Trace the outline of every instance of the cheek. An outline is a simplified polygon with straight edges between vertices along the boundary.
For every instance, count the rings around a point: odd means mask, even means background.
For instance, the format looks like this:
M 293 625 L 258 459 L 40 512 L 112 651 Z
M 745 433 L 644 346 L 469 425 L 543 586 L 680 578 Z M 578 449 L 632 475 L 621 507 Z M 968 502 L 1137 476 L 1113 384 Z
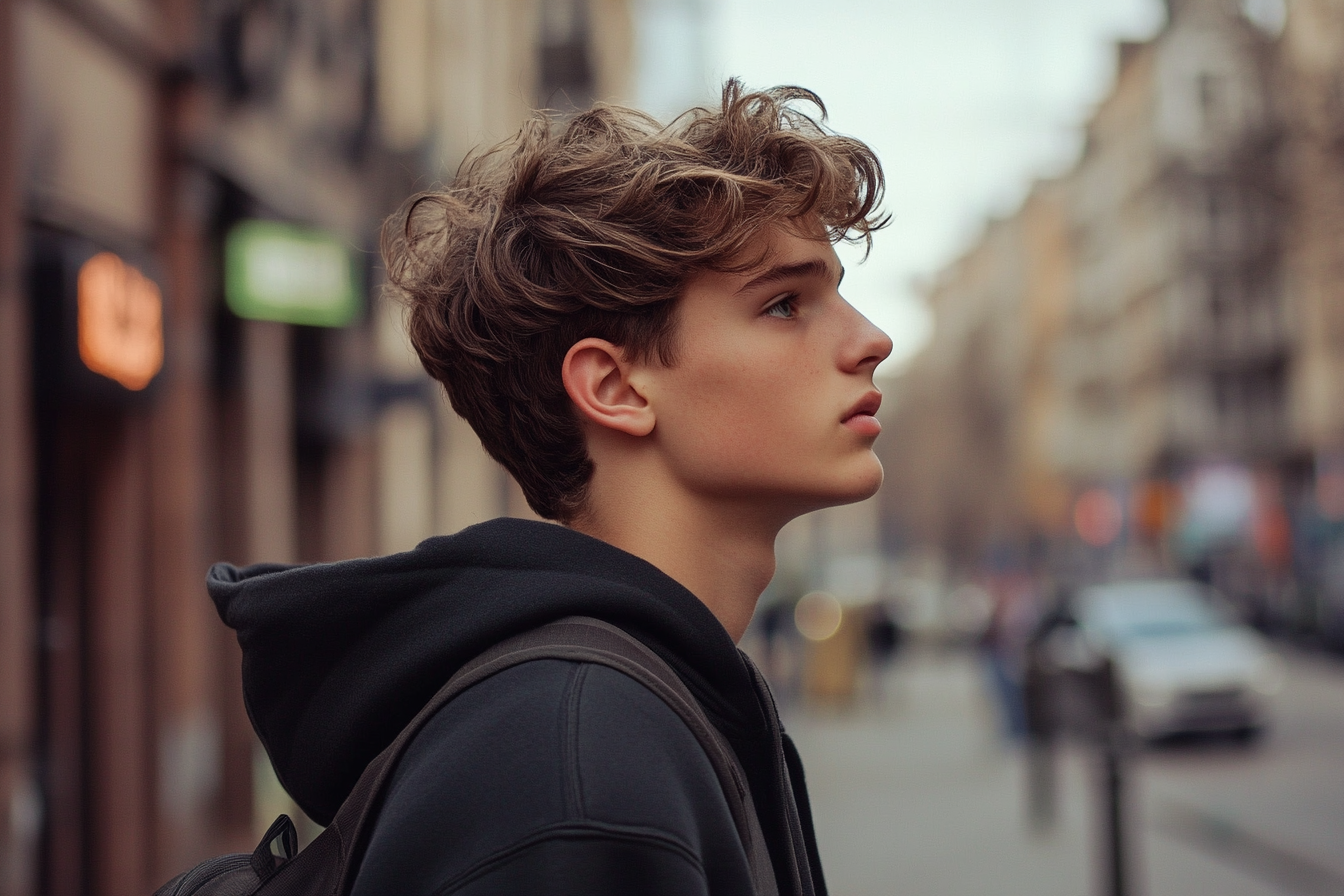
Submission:
M 678 384 L 679 394 L 669 413 L 659 415 L 667 424 L 665 431 L 671 450 L 687 468 L 694 467 L 707 475 L 712 467 L 729 474 L 760 473 L 795 466 L 811 445 L 823 438 L 827 413 L 818 397 L 803 386 L 818 379 L 795 366 L 790 367 L 786 359 L 774 360 L 763 368 L 757 364 L 729 363 L 700 367 Z

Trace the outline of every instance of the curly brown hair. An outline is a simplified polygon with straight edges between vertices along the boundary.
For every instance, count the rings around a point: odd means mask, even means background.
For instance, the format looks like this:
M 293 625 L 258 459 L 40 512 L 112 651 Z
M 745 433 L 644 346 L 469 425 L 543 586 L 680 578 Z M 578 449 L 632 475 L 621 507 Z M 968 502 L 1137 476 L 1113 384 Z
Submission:
M 576 413 L 561 381 L 562 362 L 569 348 L 583 337 L 603 337 L 638 359 L 675 364 L 675 303 L 688 279 L 701 272 L 746 270 L 761 259 L 747 256 L 753 239 L 769 225 L 803 218 L 821 223 L 832 240 L 871 243 L 871 234 L 888 220 L 876 211 L 885 185 L 880 162 L 865 143 L 824 130 L 825 109 L 818 95 L 797 86 L 748 93 L 737 79 L 726 82 L 719 109 L 695 108 L 665 127 L 638 110 L 602 104 L 563 123 L 539 113 L 510 140 L 467 158 L 448 187 L 413 195 L 384 225 L 382 246 L 389 286 L 409 308 L 409 337 L 427 372 L 444 386 L 455 411 L 472 426 L 487 451 L 516 478 L 530 505 L 540 516 L 568 523 L 582 510 L 593 467 Z M 793 107 L 798 101 L 816 106 L 815 117 Z

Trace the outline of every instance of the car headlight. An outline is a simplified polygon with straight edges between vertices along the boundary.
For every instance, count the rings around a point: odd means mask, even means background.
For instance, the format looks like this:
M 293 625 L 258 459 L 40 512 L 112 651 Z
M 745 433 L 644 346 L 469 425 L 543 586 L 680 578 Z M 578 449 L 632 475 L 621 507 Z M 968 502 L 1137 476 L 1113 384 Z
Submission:
M 1279 692 L 1283 685 L 1285 677 L 1284 663 L 1275 655 L 1266 655 L 1259 661 L 1251 678 L 1251 686 L 1256 693 L 1265 696 L 1271 696 Z

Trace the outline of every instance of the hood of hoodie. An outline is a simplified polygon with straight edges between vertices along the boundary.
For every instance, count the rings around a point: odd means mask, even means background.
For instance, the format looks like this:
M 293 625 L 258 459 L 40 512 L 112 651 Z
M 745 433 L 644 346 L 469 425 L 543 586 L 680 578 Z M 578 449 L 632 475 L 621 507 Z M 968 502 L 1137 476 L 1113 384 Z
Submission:
M 224 622 L 236 631 L 243 653 L 243 685 L 247 711 L 283 785 L 302 809 L 319 823 L 328 824 L 369 761 L 387 745 L 459 667 L 500 640 L 569 615 L 590 615 L 617 625 L 647 644 L 672 664 L 730 740 L 756 740 L 769 729 L 747 665 L 724 628 L 699 599 L 651 564 L 601 541 L 555 524 L 500 518 L 448 536 L 429 538 L 411 551 L 384 557 L 302 566 L 262 564 L 241 568 L 221 563 L 209 570 L 208 589 Z

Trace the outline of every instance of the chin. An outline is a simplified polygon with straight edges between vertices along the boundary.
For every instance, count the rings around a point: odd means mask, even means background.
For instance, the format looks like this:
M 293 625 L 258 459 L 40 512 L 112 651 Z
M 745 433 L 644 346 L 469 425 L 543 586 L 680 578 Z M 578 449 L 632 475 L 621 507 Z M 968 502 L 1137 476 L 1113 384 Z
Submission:
M 808 511 L 860 502 L 874 496 L 883 484 L 883 471 L 880 461 L 874 456 L 870 456 L 867 463 L 845 471 L 846 475 L 841 478 L 830 480 L 814 494 Z
M 877 474 L 866 478 L 861 484 L 857 484 L 854 490 L 838 499 L 835 504 L 845 504 L 858 502 L 873 497 L 881 487 L 883 480 L 883 475 L 879 466 Z

